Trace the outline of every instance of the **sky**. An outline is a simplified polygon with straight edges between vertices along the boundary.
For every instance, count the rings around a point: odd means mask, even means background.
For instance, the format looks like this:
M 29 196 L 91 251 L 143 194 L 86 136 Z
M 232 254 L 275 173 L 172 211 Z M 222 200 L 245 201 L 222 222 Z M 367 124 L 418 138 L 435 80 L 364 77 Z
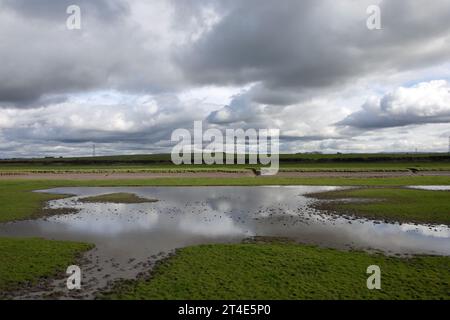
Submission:
M 202 121 L 205 128 L 280 129 L 280 150 L 287 153 L 308 152 L 447 152 L 450 134 L 450 1 L 446 0 L 279 0 L 58 0 L 0 0 L 0 158 L 56 156 L 89 156 L 95 143 L 97 155 L 159 153 L 172 151 L 171 133 L 178 128 L 192 129 L 194 121 Z M 80 9 L 80 29 L 68 29 L 66 8 L 76 4 Z M 371 4 L 379 6 L 381 29 L 369 29 L 366 22 L 372 15 L 366 11 Z

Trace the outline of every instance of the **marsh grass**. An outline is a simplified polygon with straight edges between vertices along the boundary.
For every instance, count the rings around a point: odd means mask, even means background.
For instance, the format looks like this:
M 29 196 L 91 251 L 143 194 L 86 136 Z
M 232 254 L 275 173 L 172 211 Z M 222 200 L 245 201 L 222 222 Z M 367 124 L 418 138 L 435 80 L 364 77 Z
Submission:
M 308 196 L 326 200 L 338 200 L 330 202 L 322 202 L 317 205 L 318 208 L 327 210 L 342 214 L 351 214 L 362 217 L 392 221 L 426 223 L 440 223 L 450 225 L 450 191 L 440 191 L 418 190 L 402 188 L 381 188 L 363 188 L 326 192 L 322 193 L 310 194 Z M 343 199 L 365 199 L 365 201 L 338 201 Z
M 147 203 L 156 202 L 159 200 L 153 199 L 149 199 L 140 197 L 132 193 L 114 193 L 102 195 L 83 198 L 80 198 L 79 201 L 85 203 L 105 203 L 128 204 Z
M 0 238 L 0 253 L 1 257 L 0 270 L 0 298 L 6 298 L 11 291 L 18 290 L 25 290 L 34 286 L 40 282 L 64 273 L 67 267 L 75 262 L 82 252 L 86 251 L 94 247 L 88 244 L 73 242 L 57 241 L 34 238 L 28 238 L 24 239 L 18 238 Z
M 153 273 L 143 279 L 118 282 L 111 291 L 101 297 L 107 299 L 239 299 L 419 299 L 450 299 L 450 257 L 420 256 L 409 258 L 389 257 L 379 254 L 370 254 L 362 252 L 344 251 L 287 243 L 274 242 L 270 243 L 224 244 L 204 245 L 179 249 L 177 253 L 160 264 Z M 368 290 L 366 284 L 367 276 L 366 271 L 369 265 L 378 265 L 381 269 L 381 290 Z

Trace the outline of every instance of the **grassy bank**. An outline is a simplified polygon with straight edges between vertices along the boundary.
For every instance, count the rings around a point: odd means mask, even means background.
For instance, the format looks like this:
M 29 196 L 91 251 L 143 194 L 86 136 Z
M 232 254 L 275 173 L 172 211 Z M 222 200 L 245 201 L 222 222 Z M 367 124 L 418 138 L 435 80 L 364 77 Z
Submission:
M 112 193 L 103 195 L 88 197 L 80 199 L 81 202 L 88 203 L 106 203 L 127 204 L 147 203 L 159 201 L 154 199 L 148 199 L 140 197 L 134 194 L 128 193 Z
M 9 291 L 21 289 L 25 289 L 26 287 L 36 285 L 39 281 L 43 281 L 65 272 L 66 268 L 70 265 L 74 263 L 78 255 L 92 247 L 87 244 L 58 241 L 52 241 L 34 238 L 30 239 L 0 238 L 0 253 L 1 257 L 0 270 L 0 298 L 4 297 Z
M 395 258 L 358 252 L 349 252 L 285 243 L 273 243 L 271 244 L 206 245 L 180 249 L 177 254 L 161 264 L 149 279 L 123 282 L 115 287 L 113 292 L 105 296 L 110 299 L 450 299 L 450 257 L 431 257 Z M 378 265 L 381 269 L 381 290 L 368 290 L 366 284 L 367 277 L 366 270 L 369 265 Z
M 433 191 L 395 188 L 362 188 L 364 189 L 345 190 L 328 192 L 315 194 L 311 196 L 321 199 L 367 199 L 367 202 L 349 203 L 347 201 L 327 202 L 319 204 L 318 207 L 340 213 L 366 217 L 370 218 L 392 220 L 403 222 L 438 223 L 446 224 L 450 225 L 450 192 L 446 191 Z
M 38 217 L 44 213 L 41 208 L 45 202 L 51 199 L 59 198 L 62 196 L 37 193 L 33 193 L 32 190 L 45 189 L 59 187 L 71 187 L 84 186 L 88 187 L 101 186 L 228 186 L 232 185 L 243 186 L 270 185 L 297 185 L 364 186 L 391 186 L 414 185 L 450 185 L 450 177 L 440 176 L 427 177 L 415 176 L 410 177 L 390 178 L 286 178 L 268 177 L 222 178 L 165 178 L 141 180 L 108 180 L 86 181 L 63 180 L 61 181 L 15 180 L 0 180 L 0 222 Z

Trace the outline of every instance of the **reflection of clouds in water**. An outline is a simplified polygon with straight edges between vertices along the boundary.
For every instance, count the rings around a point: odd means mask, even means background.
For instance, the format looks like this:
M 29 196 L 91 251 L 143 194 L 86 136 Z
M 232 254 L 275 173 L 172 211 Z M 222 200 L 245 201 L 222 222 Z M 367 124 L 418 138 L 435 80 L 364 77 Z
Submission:
M 139 204 L 93 204 L 76 202 L 77 197 L 52 201 L 49 205 L 54 208 L 68 207 L 82 209 L 78 214 L 49 218 L 49 222 L 39 221 L 39 228 L 45 228 L 44 234 L 60 236 L 62 228 L 66 234 L 76 234 L 74 238 L 82 240 L 86 235 L 95 238 L 96 243 L 104 241 L 109 236 L 115 236 L 118 241 L 140 234 L 138 243 L 149 243 L 154 246 L 171 243 L 172 239 L 177 238 L 177 247 L 194 243 L 207 243 L 216 239 L 244 238 L 250 235 L 271 236 L 287 236 L 304 242 L 340 247 L 351 245 L 357 248 L 374 248 L 392 252 L 423 253 L 437 252 L 441 254 L 450 255 L 450 228 L 446 226 L 428 226 L 408 224 L 392 224 L 363 220 L 351 220 L 341 217 L 327 215 L 323 212 L 312 209 L 309 205 L 317 200 L 302 196 L 308 193 L 341 189 L 340 187 L 306 186 L 268 186 L 266 187 L 144 187 L 122 188 L 59 188 L 58 192 L 87 196 L 118 192 L 135 193 L 139 196 L 161 200 L 155 203 Z M 29 222 L 28 228 L 32 231 L 34 222 Z M 152 236 L 157 237 L 157 241 L 149 242 Z M 0 225 L 0 236 L 3 231 Z
M 221 198 L 215 199 L 217 198 L 208 198 L 207 201 L 210 206 L 211 210 L 223 212 L 227 212 L 231 210 L 233 208 L 233 204 L 229 199 Z
M 230 217 L 225 215 L 220 219 L 220 223 L 217 223 L 217 221 L 202 221 L 202 219 L 192 219 L 186 215 L 182 217 L 177 221 L 179 224 L 178 228 L 186 233 L 191 234 L 202 236 L 218 237 L 227 236 L 233 237 L 241 235 L 245 235 L 249 236 L 250 234 L 245 232 L 247 230 L 235 224 L 234 220 Z
M 407 224 L 404 224 L 400 225 L 400 230 L 404 232 L 415 232 L 421 234 L 425 236 L 429 236 L 443 238 L 450 238 L 450 228 L 449 228 L 444 225 L 435 226 L 415 225 Z M 449 246 L 450 248 L 450 244 L 449 242 Z
M 344 233 L 348 234 L 352 241 L 369 247 L 378 248 L 386 250 L 398 248 L 405 250 L 431 251 L 435 250 L 446 254 L 450 254 L 450 246 L 442 240 L 439 234 L 425 226 L 421 226 L 421 230 L 412 232 L 411 226 L 405 226 L 397 224 L 386 224 L 382 223 L 378 224 L 369 221 L 356 224 L 341 222 L 339 226 Z M 450 237 L 450 230 L 442 230 L 448 235 L 444 238 Z
M 450 190 L 450 186 L 440 185 L 436 185 L 432 186 L 408 186 L 408 188 L 413 189 L 423 190 L 438 191 L 445 191 Z
M 158 222 L 159 218 L 157 214 L 148 213 L 144 214 L 144 210 L 145 206 L 139 206 L 142 208 L 129 208 L 124 204 L 94 204 L 92 205 L 84 204 L 78 207 L 83 210 L 76 214 L 57 216 L 48 218 L 49 221 L 63 226 L 69 231 L 82 231 L 87 233 L 96 234 L 111 235 L 128 232 L 152 229 Z

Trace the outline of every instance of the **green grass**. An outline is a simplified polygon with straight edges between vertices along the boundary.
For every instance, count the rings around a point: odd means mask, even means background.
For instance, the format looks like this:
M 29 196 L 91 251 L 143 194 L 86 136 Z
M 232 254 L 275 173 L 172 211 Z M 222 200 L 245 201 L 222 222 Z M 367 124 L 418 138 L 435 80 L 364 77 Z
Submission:
M 363 188 L 361 189 L 335 191 L 311 195 L 323 199 L 344 199 L 348 198 L 353 199 L 368 199 L 368 202 L 351 203 L 343 202 L 325 203 L 318 206 L 326 209 L 330 209 L 339 213 L 353 214 L 370 218 L 393 220 L 404 222 L 439 223 L 450 225 L 450 192 L 446 191 L 433 191 L 395 188 Z
M 143 203 L 156 202 L 159 200 L 142 198 L 134 194 L 130 193 L 111 193 L 113 194 L 108 194 L 96 196 L 88 197 L 80 199 L 81 202 L 90 203 L 119 203 L 117 204 L 126 203 L 130 204 L 135 203 Z
M 85 251 L 90 249 L 91 245 L 73 242 L 53 241 L 34 238 L 23 239 L 17 238 L 0 238 L 0 251 L 1 255 L 0 272 L 0 297 L 9 291 L 23 288 L 30 285 L 35 285 L 41 280 L 51 278 L 58 274 L 64 273 L 67 267 L 75 262 L 78 255 Z
M 153 165 L 149 166 L 141 165 L 68 165 L 64 164 L 60 165 L 0 165 L 0 174 L 14 176 L 15 174 L 34 173 L 39 173 L 44 174 L 48 173 L 52 174 L 75 173 L 180 173 L 191 172 L 195 173 L 200 172 L 214 172 L 237 173 L 243 173 L 251 171 L 252 168 L 244 165 L 227 166 L 187 166 L 165 165 Z
M 9 221 L 36 218 L 46 215 L 48 213 L 43 210 L 44 202 L 55 199 L 63 198 L 66 196 L 60 195 L 54 195 L 30 192 L 34 189 L 28 189 L 26 184 L 22 186 L 18 185 L 12 186 L 0 182 L 0 222 L 5 222 Z
M 182 165 L 178 166 L 171 164 L 151 164 L 147 165 L 115 164 L 100 164 L 96 165 L 88 164 L 83 165 L 65 164 L 35 164 L 31 163 L 27 164 L 2 164 L 0 161 L 0 173 L 7 174 L 30 173 L 167 173 L 194 172 L 246 172 L 253 169 L 259 169 L 261 165 L 199 165 Z M 280 164 L 280 171 L 285 172 L 296 171 L 300 172 L 305 171 L 337 172 L 342 171 L 354 172 L 367 171 L 383 172 L 396 171 L 408 171 L 412 169 L 419 171 L 437 171 L 450 170 L 450 162 L 440 161 L 421 162 L 417 161 L 413 162 L 397 161 L 386 162 L 310 162 L 292 163 L 288 162 Z
M 417 162 L 419 161 L 407 162 L 401 161 L 399 162 L 350 162 L 338 163 L 334 162 L 330 163 L 292 163 L 294 164 L 287 163 L 281 164 L 280 169 L 281 172 L 300 171 L 326 171 L 337 172 L 341 171 L 352 172 L 360 172 L 369 171 L 380 172 L 401 171 L 405 172 L 414 169 L 418 171 L 437 171 L 450 170 L 450 162 Z
M 33 193 L 32 190 L 45 189 L 59 187 L 99 187 L 103 186 L 107 187 L 112 186 L 225 186 L 229 185 L 246 186 L 269 185 L 324 185 L 337 186 L 341 185 L 370 186 L 391 186 L 414 185 L 450 185 L 450 177 L 440 176 L 427 177 L 415 176 L 410 177 L 390 178 L 285 178 L 269 177 L 221 178 L 169 178 L 147 179 L 125 180 L 100 180 L 92 181 L 79 180 L 75 181 L 65 180 L 59 181 L 41 180 L 0 180 L 0 222 L 40 217 L 43 213 L 41 209 L 45 201 L 52 199 L 59 198 L 62 196 L 37 193 Z
M 65 158 L 46 158 L 12 159 L 0 160 L 0 173 L 38 172 L 43 173 L 86 172 L 182 172 L 215 171 L 227 172 L 244 171 L 261 167 L 260 165 L 243 164 L 221 165 L 183 165 L 177 166 L 172 163 L 170 154 L 157 154 L 153 155 L 135 155 Z M 406 171 L 412 168 L 416 170 L 450 170 L 450 155 L 446 153 L 400 154 L 280 154 L 280 170 L 309 171 Z
M 292 244 L 273 243 L 271 244 L 231 244 L 205 245 L 180 249 L 177 254 L 158 266 L 154 274 L 147 280 L 126 281 L 119 284 L 104 298 L 115 299 L 338 299 L 450 299 L 450 257 L 432 257 L 396 258 L 379 255 L 372 255 L 360 252 L 349 252 Z M 367 275 L 366 270 L 369 265 L 378 265 L 381 269 L 381 290 L 368 290 L 366 286 Z

